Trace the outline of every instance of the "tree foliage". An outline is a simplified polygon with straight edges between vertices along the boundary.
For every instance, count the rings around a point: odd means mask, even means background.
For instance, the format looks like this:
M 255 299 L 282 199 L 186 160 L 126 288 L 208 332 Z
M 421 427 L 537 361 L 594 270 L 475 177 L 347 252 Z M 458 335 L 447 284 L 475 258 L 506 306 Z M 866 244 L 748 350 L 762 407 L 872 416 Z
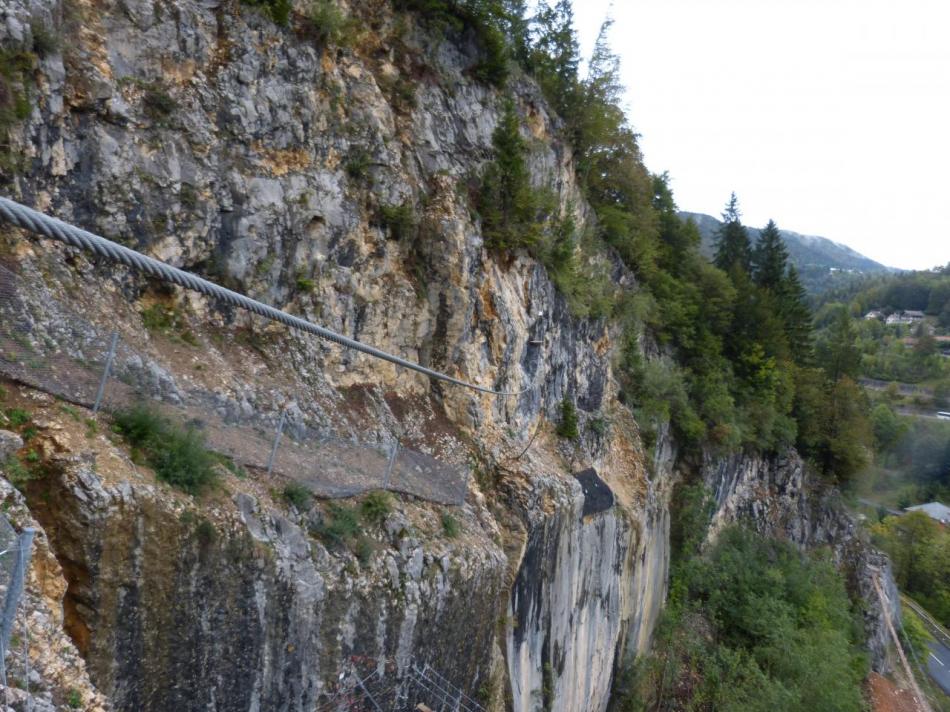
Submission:
M 866 664 L 858 648 L 859 628 L 841 579 L 830 557 L 822 554 L 804 555 L 788 544 L 768 539 L 734 526 L 721 532 L 715 545 L 705 553 L 694 552 L 674 571 L 670 603 L 659 626 L 653 653 L 639 664 L 638 674 L 627 676 L 627 687 L 621 691 L 618 709 L 640 710 L 797 711 L 827 710 L 844 712 L 864 710 L 860 687 Z
M 477 206 L 482 220 L 482 230 L 486 245 L 491 249 L 502 250 L 534 245 L 539 237 L 539 227 L 537 217 L 537 197 L 531 187 L 526 162 L 526 146 L 520 132 L 518 115 L 513 101 L 509 99 L 505 103 L 501 118 L 493 134 L 494 159 L 485 170 L 477 202 Z
M 752 262 L 752 249 L 748 234 L 742 223 L 736 194 L 732 193 L 725 209 L 722 214 L 722 225 L 717 236 L 714 262 L 719 268 L 728 273 L 739 271 L 747 274 L 751 272 Z
M 785 279 L 788 262 L 788 252 L 774 220 L 770 220 L 766 226 L 761 232 L 752 254 L 752 261 L 755 283 L 761 288 L 777 294 L 781 291 Z
M 946 626 L 950 626 L 950 529 L 942 526 L 923 512 L 911 512 L 899 517 L 888 517 L 872 527 L 873 542 L 886 551 L 893 562 L 898 586 L 915 598 Z

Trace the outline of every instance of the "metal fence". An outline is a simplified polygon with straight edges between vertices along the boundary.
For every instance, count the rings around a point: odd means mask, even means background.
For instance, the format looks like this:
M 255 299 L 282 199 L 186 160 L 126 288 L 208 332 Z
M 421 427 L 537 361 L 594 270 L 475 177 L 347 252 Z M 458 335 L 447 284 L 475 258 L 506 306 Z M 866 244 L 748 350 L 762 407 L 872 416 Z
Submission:
M 345 497 L 376 489 L 385 489 L 445 504 L 463 504 L 470 468 L 461 462 L 451 463 L 399 445 L 398 439 L 375 443 L 334 436 L 313 415 L 313 409 L 295 401 L 293 391 L 272 394 L 271 406 L 243 410 L 224 386 L 218 389 L 202 384 L 147 346 L 132 345 L 109 328 L 86 317 L 95 300 L 81 293 L 53 293 L 35 280 L 27 280 L 0 266 L 0 374 L 73 403 L 113 412 L 147 400 L 175 421 L 200 429 L 209 448 L 230 458 L 236 465 L 278 474 L 302 484 L 319 497 Z
M 7 686 L 7 670 L 6 659 L 12 640 L 19 602 L 22 595 L 31 554 L 34 530 L 29 528 L 17 533 L 4 516 L 0 514 L 0 606 L 0 679 L 3 686 Z M 25 683 L 29 683 L 29 670 L 25 670 Z M 24 652 L 24 663 L 28 666 L 28 655 Z M 27 644 L 24 636 L 24 646 Z
M 327 698 L 317 704 L 315 712 L 419 712 L 426 710 L 433 712 L 486 712 L 481 703 L 468 696 L 450 680 L 427 663 L 412 661 L 401 670 L 394 661 L 354 656 L 345 665 L 336 689 L 327 692 Z

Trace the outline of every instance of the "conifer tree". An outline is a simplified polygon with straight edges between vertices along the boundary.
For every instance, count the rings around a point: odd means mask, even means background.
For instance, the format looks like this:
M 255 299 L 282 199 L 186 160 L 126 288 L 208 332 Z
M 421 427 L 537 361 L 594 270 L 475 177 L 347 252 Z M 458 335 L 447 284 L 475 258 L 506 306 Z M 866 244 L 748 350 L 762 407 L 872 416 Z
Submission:
M 530 22 L 527 16 L 526 0 L 501 0 L 501 11 L 503 18 L 504 29 L 512 57 L 524 70 L 531 71 L 531 51 Z
M 819 345 L 819 361 L 831 383 L 837 383 L 844 378 L 855 379 L 860 369 L 861 353 L 856 344 L 857 334 L 847 310 L 845 306 L 839 306 L 836 311 L 828 331 L 828 335 Z
M 768 290 L 774 294 L 778 293 L 786 277 L 788 254 L 785 244 L 774 221 L 770 220 L 761 233 L 752 255 L 754 272 L 754 281 L 759 287 Z
M 579 44 L 574 26 L 572 5 L 569 0 L 559 0 L 553 5 L 542 3 L 532 21 L 530 63 L 532 71 L 546 97 L 560 116 L 571 127 L 575 124 L 577 111 L 580 107 L 580 95 L 578 73 L 580 58 Z
M 813 327 L 811 311 L 808 305 L 807 294 L 799 279 L 797 270 L 794 265 L 789 265 L 784 278 L 781 283 L 778 294 L 778 301 L 788 343 L 795 362 L 801 366 L 810 363 L 813 353 L 813 342 L 812 333 Z
M 736 195 L 734 191 L 722 215 L 723 224 L 719 230 L 714 261 L 719 268 L 731 274 L 738 270 L 749 274 L 751 268 L 752 254 L 748 233 L 742 224 Z
M 538 227 L 534 223 L 536 205 L 535 194 L 531 187 L 526 160 L 527 149 L 519 128 L 519 118 L 513 101 L 509 99 L 505 103 L 502 115 L 493 135 L 494 160 L 488 166 L 483 177 L 481 191 L 477 202 L 482 221 L 483 233 L 487 247 L 495 249 L 508 249 L 532 244 L 538 240 Z

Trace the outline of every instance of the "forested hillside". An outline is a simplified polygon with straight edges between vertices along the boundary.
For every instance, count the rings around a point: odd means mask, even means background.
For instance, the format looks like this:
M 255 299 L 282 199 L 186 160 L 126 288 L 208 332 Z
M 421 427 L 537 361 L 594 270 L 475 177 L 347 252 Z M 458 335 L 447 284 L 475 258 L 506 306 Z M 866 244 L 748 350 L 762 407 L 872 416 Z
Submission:
M 803 284 L 810 295 L 817 296 L 830 290 L 858 283 L 866 276 L 891 273 L 895 270 L 868 258 L 847 246 L 824 237 L 800 234 L 783 228 L 780 232 L 789 253 L 789 259 L 799 272 Z M 685 220 L 691 220 L 696 224 L 702 238 L 701 251 L 710 259 L 714 253 L 716 235 L 721 228 L 721 221 L 709 215 L 682 211 L 678 214 Z M 753 242 L 758 240 L 761 228 L 748 228 Z

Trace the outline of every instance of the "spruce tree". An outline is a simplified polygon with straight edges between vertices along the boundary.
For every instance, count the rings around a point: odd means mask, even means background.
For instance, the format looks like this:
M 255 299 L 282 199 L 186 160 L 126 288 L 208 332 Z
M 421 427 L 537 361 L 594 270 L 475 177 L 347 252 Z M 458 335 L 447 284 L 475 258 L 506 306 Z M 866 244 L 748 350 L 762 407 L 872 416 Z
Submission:
M 723 225 L 719 229 L 714 260 L 715 264 L 721 269 L 732 275 L 737 269 L 746 273 L 750 273 L 752 258 L 752 251 L 747 231 L 741 222 L 736 194 L 732 192 L 728 205 L 722 214 Z
M 784 323 L 787 340 L 794 359 L 800 365 L 809 364 L 813 354 L 813 323 L 811 311 L 808 305 L 807 294 L 799 279 L 797 270 L 793 265 L 789 265 L 784 278 L 781 283 L 777 296 L 782 319 Z
M 580 50 L 574 23 L 572 6 L 569 0 L 559 0 L 553 5 L 542 3 L 532 21 L 531 47 L 529 63 L 534 76 L 548 100 L 561 118 L 568 124 L 569 131 L 573 130 L 581 102 L 578 72 L 580 61 Z
M 779 292 L 786 276 L 788 253 L 783 240 L 774 221 L 770 220 L 761 233 L 752 255 L 755 282 L 758 286 L 775 294 Z
M 840 305 L 836 310 L 832 321 L 827 331 L 827 335 L 819 345 L 819 361 L 826 375 L 831 382 L 836 384 L 845 378 L 856 379 L 860 369 L 861 353 L 857 345 L 857 334 L 846 307 Z
M 505 103 L 502 115 L 493 135 L 494 159 L 485 170 L 477 203 L 482 222 L 483 235 L 487 246 L 493 249 L 511 249 L 532 244 L 538 240 L 538 227 L 535 223 L 536 202 L 526 162 L 527 147 L 520 133 L 519 118 L 513 101 L 509 98 Z
M 531 71 L 531 55 L 530 22 L 526 15 L 527 9 L 525 0 L 501 0 L 501 11 L 505 35 L 509 45 L 512 58 L 525 70 Z

